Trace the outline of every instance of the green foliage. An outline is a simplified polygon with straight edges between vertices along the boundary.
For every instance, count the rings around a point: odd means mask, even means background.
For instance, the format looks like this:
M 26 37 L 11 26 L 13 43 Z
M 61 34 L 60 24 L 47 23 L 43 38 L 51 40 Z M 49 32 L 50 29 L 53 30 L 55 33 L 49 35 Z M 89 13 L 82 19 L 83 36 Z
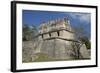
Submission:
M 87 37 L 80 37 L 80 41 L 86 45 L 87 49 L 91 49 L 91 43 Z
M 46 61 L 50 61 L 51 59 L 47 54 L 39 53 L 35 56 L 39 57 L 33 61 L 35 62 L 39 62 Z
M 32 40 L 36 33 L 36 31 L 37 31 L 35 26 L 33 26 L 23 25 L 23 41 L 27 41 Z
M 87 49 L 90 49 L 91 47 L 91 42 L 89 41 L 90 37 L 89 33 L 90 35 L 90 33 L 86 31 L 83 25 L 81 23 L 80 26 L 74 27 L 73 26 L 75 33 L 75 37 L 83 43 L 85 44 Z

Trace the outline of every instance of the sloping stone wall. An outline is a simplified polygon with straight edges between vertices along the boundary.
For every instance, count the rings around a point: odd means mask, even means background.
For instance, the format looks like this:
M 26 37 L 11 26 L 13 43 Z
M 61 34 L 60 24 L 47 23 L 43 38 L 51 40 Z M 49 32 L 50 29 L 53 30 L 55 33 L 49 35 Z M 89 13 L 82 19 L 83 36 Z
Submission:
M 71 44 L 74 42 L 72 41 L 68 41 L 60 39 L 55 39 L 45 40 L 41 39 L 43 40 L 39 39 L 36 39 L 32 41 L 23 42 L 23 62 L 31 62 L 35 60 L 35 58 L 37 58 L 36 54 L 39 53 L 47 54 L 48 56 L 55 60 L 59 59 L 57 60 L 61 59 L 59 60 L 65 60 L 63 59 L 67 60 L 71 60 L 75 59 L 75 55 L 74 57 L 75 53 L 76 52 L 72 49 L 76 49 L 74 48 L 73 48 Z

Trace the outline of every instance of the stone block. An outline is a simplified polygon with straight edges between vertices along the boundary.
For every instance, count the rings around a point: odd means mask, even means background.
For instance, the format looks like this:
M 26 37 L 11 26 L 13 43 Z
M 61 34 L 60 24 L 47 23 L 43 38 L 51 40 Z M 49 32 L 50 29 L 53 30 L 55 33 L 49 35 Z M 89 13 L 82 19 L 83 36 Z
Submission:
M 49 34 L 43 34 L 43 39 L 50 38 Z
M 51 35 L 51 37 L 58 37 L 58 36 L 57 32 L 52 32 Z

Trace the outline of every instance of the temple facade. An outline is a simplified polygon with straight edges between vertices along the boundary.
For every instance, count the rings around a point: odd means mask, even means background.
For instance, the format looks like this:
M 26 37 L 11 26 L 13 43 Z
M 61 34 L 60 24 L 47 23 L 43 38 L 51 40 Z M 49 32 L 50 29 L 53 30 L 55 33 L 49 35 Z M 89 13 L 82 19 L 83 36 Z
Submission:
M 58 19 L 46 22 L 45 22 L 41 24 L 40 25 L 38 29 L 39 29 L 39 36 L 40 34 L 39 38 L 41 39 L 45 39 L 56 38 L 66 39 L 67 41 L 67 39 L 70 40 L 74 40 L 74 33 L 70 25 L 70 21 L 66 18 L 61 18 L 63 19 Z
M 57 59 L 67 59 L 74 58 L 70 56 L 74 53 L 72 49 L 72 43 L 78 43 L 77 39 L 76 41 L 75 39 L 74 32 L 70 25 L 70 21 L 66 18 L 61 18 L 63 19 L 58 19 L 46 22 L 44 22 L 41 24 L 40 25 L 38 29 L 39 29 L 38 40 L 39 41 L 38 48 L 36 51 L 36 53 L 43 53 L 47 54 L 53 58 L 53 57 Z

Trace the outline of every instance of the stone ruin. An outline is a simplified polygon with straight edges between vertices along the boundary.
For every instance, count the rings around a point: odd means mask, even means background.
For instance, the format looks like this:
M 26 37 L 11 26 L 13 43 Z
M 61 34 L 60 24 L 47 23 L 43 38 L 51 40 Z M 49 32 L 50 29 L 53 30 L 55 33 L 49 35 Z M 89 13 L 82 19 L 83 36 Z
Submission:
M 76 40 L 75 37 L 74 32 L 70 25 L 70 21 L 66 18 L 61 18 L 63 19 L 51 20 L 53 21 L 44 22 L 41 24 L 40 25 L 38 28 L 38 35 L 34 37 L 34 40 L 32 41 L 27 42 L 29 43 L 26 42 L 26 43 L 24 42 L 23 44 L 23 48 L 27 47 L 26 49 L 28 49 L 28 52 L 24 52 L 23 53 L 23 61 L 26 61 L 28 58 L 28 60 L 33 61 L 37 58 L 36 54 L 41 53 L 48 55 L 49 57 L 55 60 L 72 60 L 79 59 L 90 58 L 90 54 L 89 56 L 86 46 L 85 48 L 85 44 L 83 47 L 82 44 L 81 45 L 80 41 Z M 26 50 L 24 49 L 23 49 L 23 51 Z M 28 42 L 32 42 L 30 43 Z M 29 51 L 30 49 L 30 53 Z

